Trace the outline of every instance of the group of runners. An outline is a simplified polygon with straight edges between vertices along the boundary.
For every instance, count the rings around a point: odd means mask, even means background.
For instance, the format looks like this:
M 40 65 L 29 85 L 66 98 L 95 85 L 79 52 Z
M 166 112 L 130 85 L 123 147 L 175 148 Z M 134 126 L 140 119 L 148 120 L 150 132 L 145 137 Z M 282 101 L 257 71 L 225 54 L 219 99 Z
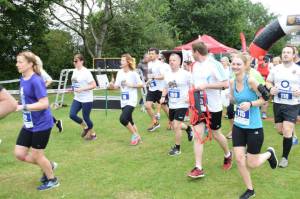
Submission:
M 174 156 L 181 154 L 181 144 L 182 130 L 186 131 L 188 141 L 193 141 L 195 164 L 188 174 L 189 178 L 200 178 L 205 176 L 203 165 L 203 149 L 207 138 L 211 136 L 216 140 L 223 151 L 223 170 L 230 170 L 234 154 L 239 172 L 247 189 L 239 198 L 243 199 L 255 196 L 253 184 L 251 180 L 250 169 L 258 167 L 267 161 L 272 169 L 279 167 L 286 168 L 289 162 L 288 157 L 292 147 L 292 141 L 300 105 L 300 67 L 294 63 L 295 49 L 289 45 L 282 49 L 282 64 L 273 67 L 266 79 L 265 85 L 259 80 L 259 74 L 255 73 L 251 67 L 251 57 L 245 53 L 236 53 L 232 55 L 230 64 L 228 58 L 222 58 L 221 62 L 227 63 L 232 73 L 232 78 L 230 78 L 227 68 L 210 56 L 206 44 L 199 42 L 192 45 L 192 54 L 195 62 L 181 69 L 181 56 L 175 53 L 169 56 L 169 64 L 164 63 L 159 60 L 159 50 L 151 47 L 148 52 L 149 59 L 147 71 L 146 82 L 142 81 L 135 69 L 135 62 L 129 53 L 121 56 L 121 65 L 115 80 L 108 85 L 108 89 L 120 89 L 121 109 L 120 122 L 131 134 L 130 145 L 138 145 L 143 140 L 133 119 L 132 114 L 138 102 L 138 88 L 147 86 L 148 90 L 145 105 L 146 110 L 151 120 L 151 124 L 147 131 L 153 132 L 160 127 L 159 119 L 152 109 L 154 104 L 165 111 L 175 136 L 174 144 L 168 154 Z M 59 182 L 54 173 L 57 163 L 49 161 L 43 152 L 47 145 L 52 127 L 55 123 L 59 131 L 63 130 L 62 121 L 54 118 L 51 113 L 46 89 L 47 79 L 42 77 L 42 68 L 38 57 L 30 51 L 20 53 L 17 57 L 17 69 L 22 75 L 20 81 L 20 96 L 19 105 L 0 85 L 0 116 L 2 117 L 12 111 L 22 111 L 24 124 L 18 136 L 15 148 L 15 155 L 19 160 L 39 166 L 43 172 L 38 190 L 46 190 L 59 186 Z M 74 95 L 69 117 L 75 122 L 82 127 L 81 137 L 90 141 L 98 139 L 90 116 L 93 100 L 93 90 L 97 85 L 91 73 L 84 65 L 84 57 L 80 54 L 76 54 L 73 61 L 75 69 L 72 76 L 72 91 Z M 283 137 L 281 161 L 278 161 L 273 147 L 268 147 L 265 152 L 261 152 L 264 139 L 264 134 L 260 108 L 269 100 L 270 94 L 274 96 L 273 110 L 276 127 Z M 230 99 L 230 108 L 232 123 L 232 141 L 233 148 L 231 152 L 228 141 L 221 131 L 223 103 L 221 91 L 227 90 L 226 97 Z M 185 124 L 184 119 L 188 114 L 190 118 L 190 124 Z M 82 110 L 83 119 L 77 115 Z

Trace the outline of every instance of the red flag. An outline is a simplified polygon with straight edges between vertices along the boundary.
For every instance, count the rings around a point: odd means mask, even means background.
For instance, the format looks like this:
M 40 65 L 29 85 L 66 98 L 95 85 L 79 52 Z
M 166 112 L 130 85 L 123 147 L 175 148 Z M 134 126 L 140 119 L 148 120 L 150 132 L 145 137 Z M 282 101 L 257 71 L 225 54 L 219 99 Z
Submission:
M 242 48 L 243 53 L 244 52 L 246 52 L 247 48 L 247 46 L 245 36 L 243 32 L 240 32 L 240 36 Z

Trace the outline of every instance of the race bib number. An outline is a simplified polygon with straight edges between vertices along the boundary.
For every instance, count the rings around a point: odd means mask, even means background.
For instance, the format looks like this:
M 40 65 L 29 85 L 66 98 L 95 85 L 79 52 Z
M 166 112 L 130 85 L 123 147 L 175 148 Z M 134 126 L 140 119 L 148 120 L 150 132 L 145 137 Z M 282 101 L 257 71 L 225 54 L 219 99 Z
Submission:
M 27 111 L 23 111 L 23 121 L 25 128 L 33 128 L 34 125 L 33 124 L 31 112 Z
M 122 92 L 121 95 L 121 99 L 124 100 L 129 100 L 129 92 Z
M 281 99 L 288 100 L 292 100 L 292 93 L 291 92 L 281 91 L 278 93 L 278 98 Z
M 179 100 L 180 96 L 180 91 L 176 89 L 170 89 L 168 93 L 169 99 L 170 102 L 175 103 Z
M 157 85 L 155 80 L 152 80 L 150 83 L 150 87 L 156 87 Z
M 72 82 L 72 90 L 74 91 L 75 88 L 80 88 L 80 84 L 77 82 Z
M 235 113 L 234 123 L 235 122 L 242 125 L 249 125 L 250 123 L 250 110 L 245 111 L 241 110 L 238 106 Z
M 172 98 L 180 98 L 180 91 L 178 90 L 173 90 L 173 89 L 169 91 L 169 97 Z

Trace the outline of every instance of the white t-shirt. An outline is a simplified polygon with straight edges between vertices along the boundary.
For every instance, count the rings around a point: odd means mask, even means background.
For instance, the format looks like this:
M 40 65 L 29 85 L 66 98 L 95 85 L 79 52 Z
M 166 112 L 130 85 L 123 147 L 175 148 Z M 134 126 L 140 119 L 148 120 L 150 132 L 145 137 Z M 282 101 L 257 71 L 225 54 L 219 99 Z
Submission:
M 157 76 L 166 74 L 166 72 L 170 71 L 170 69 L 169 65 L 158 60 L 156 60 L 148 63 L 148 75 L 150 75 Z M 165 86 L 164 84 L 164 80 L 151 80 L 149 87 L 149 90 L 152 91 L 158 91 L 156 90 L 162 91 Z
M 189 104 L 188 99 L 188 91 L 191 84 L 191 74 L 187 71 L 183 69 L 179 69 L 177 72 L 170 72 L 165 75 L 165 81 L 166 87 L 168 90 L 169 104 L 169 108 L 171 109 L 188 108 Z
M 228 88 L 224 90 L 221 90 L 221 94 L 222 102 L 223 106 L 225 107 L 229 106 L 230 102 L 230 98 L 229 96 L 230 92 L 230 88 Z M 224 67 L 224 69 L 225 75 L 228 80 L 228 83 L 231 78 L 232 76 L 232 71 L 230 67 L 231 66 L 227 66 L 226 70 Z
M 121 91 L 121 106 L 122 108 L 128 105 L 135 107 L 137 105 L 138 97 L 137 92 L 137 88 L 130 88 L 123 85 L 126 83 L 137 85 L 138 84 L 142 84 L 142 79 L 141 81 L 140 77 L 136 71 L 132 71 L 124 72 L 123 68 L 122 70 L 118 71 L 116 79 L 115 86 L 116 86 L 120 87 Z
M 213 61 L 207 59 L 203 62 L 196 62 L 193 67 L 192 78 L 192 82 L 195 87 L 197 87 L 202 84 L 205 83 L 213 83 L 222 81 L 227 80 L 227 78 L 225 74 L 223 66 L 219 64 L 217 64 Z M 217 112 L 222 111 L 221 89 L 206 89 L 207 99 L 208 108 L 210 112 Z
M 278 94 L 274 96 L 274 101 L 275 103 L 292 105 L 300 104 L 300 97 L 296 97 L 293 95 L 293 91 L 296 90 L 300 90 L 300 67 L 297 65 L 293 63 L 290 67 L 286 67 L 282 64 L 280 64 L 273 68 L 270 72 L 268 76 L 267 81 L 269 81 L 273 83 L 278 89 Z
M 41 71 L 41 76 L 44 82 L 51 81 L 52 81 L 52 79 L 50 75 L 43 69 Z
M 79 70 L 76 67 L 75 70 L 73 72 L 71 79 L 73 88 L 82 88 L 88 86 L 88 84 L 94 81 L 95 81 L 91 73 L 87 68 L 84 67 Z M 86 90 L 88 91 L 83 91 L 79 93 L 78 92 L 74 92 L 74 99 L 80 102 L 93 102 L 93 91 L 91 90 Z

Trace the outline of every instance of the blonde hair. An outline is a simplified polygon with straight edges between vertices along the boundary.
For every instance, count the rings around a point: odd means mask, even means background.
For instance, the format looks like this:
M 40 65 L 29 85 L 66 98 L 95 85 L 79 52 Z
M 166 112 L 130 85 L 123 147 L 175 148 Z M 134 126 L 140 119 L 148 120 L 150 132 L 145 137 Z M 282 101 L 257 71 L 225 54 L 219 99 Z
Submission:
M 39 56 L 36 55 L 36 61 L 37 65 L 40 69 L 41 72 L 43 69 L 43 63 Z
M 129 66 L 130 70 L 135 70 L 136 66 L 136 63 L 135 58 L 134 58 L 128 53 L 123 54 L 121 57 L 124 57 L 126 60 Z
M 24 51 L 20 53 L 19 52 L 18 56 L 21 56 L 25 58 L 28 63 L 32 63 L 33 64 L 32 66 L 34 73 L 38 74 L 36 75 L 41 75 L 41 69 L 39 65 L 37 63 L 37 58 L 36 58 L 37 56 L 33 53 L 30 51 Z

